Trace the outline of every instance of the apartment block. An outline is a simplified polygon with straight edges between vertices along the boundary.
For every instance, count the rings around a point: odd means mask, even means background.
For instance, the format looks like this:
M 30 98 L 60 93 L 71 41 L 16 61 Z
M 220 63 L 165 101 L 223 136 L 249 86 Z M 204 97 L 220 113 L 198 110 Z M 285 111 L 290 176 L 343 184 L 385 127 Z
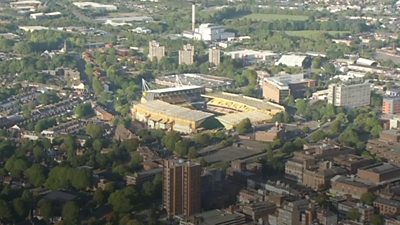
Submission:
M 360 83 L 354 82 L 346 82 L 348 83 L 331 84 L 328 88 L 328 103 L 335 105 L 333 106 L 352 108 L 357 108 L 363 106 L 370 105 L 371 90 L 369 82 Z
M 165 58 L 165 47 L 160 45 L 159 42 L 153 40 L 149 42 L 149 50 L 148 57 L 150 61 L 156 60 L 160 61 L 164 56 Z
M 374 201 L 373 206 L 378 209 L 380 215 L 391 216 L 399 216 L 400 214 L 400 202 L 395 200 L 387 199 L 379 197 Z
M 385 97 L 384 99 L 383 97 L 382 108 L 382 113 L 387 114 L 395 114 L 400 113 L 400 97 Z
M 201 192 L 200 188 L 201 172 L 201 165 L 189 161 L 185 162 L 181 160 L 164 160 L 163 177 L 163 206 L 166 210 L 169 217 L 178 216 L 188 217 L 200 212 L 201 206 Z
M 179 50 L 179 65 L 184 65 L 182 64 L 188 65 L 192 65 L 194 62 L 194 46 L 193 46 L 189 44 L 183 46 L 183 49 Z
M 221 52 L 219 48 L 215 47 L 209 49 L 209 64 L 216 66 L 218 66 L 220 64 Z

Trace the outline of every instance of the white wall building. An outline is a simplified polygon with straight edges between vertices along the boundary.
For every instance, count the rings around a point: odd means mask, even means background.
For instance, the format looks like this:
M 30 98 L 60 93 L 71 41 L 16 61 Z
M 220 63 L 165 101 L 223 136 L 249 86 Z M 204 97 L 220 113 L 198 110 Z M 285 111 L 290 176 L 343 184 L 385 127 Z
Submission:
M 117 10 L 117 6 L 109 4 L 102 4 L 94 2 L 73 2 L 74 5 L 81 9 L 94 9 L 110 11 L 115 11 Z
M 183 33 L 183 36 L 192 39 L 206 41 L 214 41 L 227 40 L 235 37 L 235 34 L 231 32 L 226 32 L 224 27 L 219 25 L 215 25 L 210 23 L 205 23 L 207 24 L 201 24 L 197 29 L 196 27 L 194 31 L 187 31 Z
M 367 82 L 362 83 L 345 83 L 333 84 L 329 85 L 328 90 L 328 103 L 332 104 L 335 106 L 340 106 L 344 107 L 355 108 L 368 105 L 370 104 L 371 90 L 370 84 Z

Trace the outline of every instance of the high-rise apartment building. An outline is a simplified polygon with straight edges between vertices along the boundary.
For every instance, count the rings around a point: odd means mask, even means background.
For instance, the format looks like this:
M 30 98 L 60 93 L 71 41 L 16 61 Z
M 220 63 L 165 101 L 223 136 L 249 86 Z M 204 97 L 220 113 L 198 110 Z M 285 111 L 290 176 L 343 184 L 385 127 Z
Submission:
M 160 60 L 165 56 L 165 47 L 160 45 L 157 41 L 154 40 L 149 42 L 149 50 L 148 57 L 152 62 L 155 59 L 159 61 Z
M 368 105 L 370 104 L 371 91 L 370 84 L 367 82 L 361 83 L 363 82 L 346 82 L 348 83 L 330 84 L 328 90 L 328 103 L 335 105 L 333 106 L 338 106 L 350 108 L 355 108 Z
M 382 109 L 382 113 L 387 114 L 395 114 L 400 113 L 400 97 L 385 97 L 384 99 L 383 97 Z
M 201 192 L 200 188 L 201 172 L 201 168 L 200 164 L 194 163 L 189 161 L 185 162 L 176 160 L 164 160 L 163 179 L 163 206 L 166 210 L 169 217 L 180 215 L 186 217 L 188 217 L 200 212 L 201 206 Z
M 179 65 L 186 64 L 186 65 L 190 65 L 194 63 L 194 46 L 187 44 L 188 45 L 184 45 L 182 50 L 179 50 Z
M 220 57 L 221 52 L 219 48 L 215 47 L 209 49 L 209 64 L 216 66 L 218 66 L 220 63 L 220 59 L 221 55 Z

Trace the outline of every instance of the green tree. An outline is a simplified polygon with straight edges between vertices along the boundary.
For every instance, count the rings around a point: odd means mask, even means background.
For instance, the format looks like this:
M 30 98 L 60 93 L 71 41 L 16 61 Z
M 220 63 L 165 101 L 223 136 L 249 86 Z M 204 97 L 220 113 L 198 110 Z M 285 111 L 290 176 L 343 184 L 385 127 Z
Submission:
M 106 195 L 103 190 L 99 189 L 97 189 L 94 193 L 93 195 L 93 199 L 96 203 L 98 207 L 99 206 L 105 203 L 106 199 Z
M 96 151 L 100 151 L 102 149 L 103 145 L 102 141 L 99 139 L 95 139 L 92 144 L 93 149 Z
M 194 136 L 192 140 L 197 144 L 201 146 L 206 146 L 212 144 L 209 142 L 211 142 L 210 138 L 208 134 L 200 133 Z
M 296 106 L 297 112 L 300 116 L 301 115 L 305 116 L 306 110 L 308 107 L 306 102 L 304 102 L 306 101 L 302 99 L 298 99 L 295 104 Z
M 20 198 L 17 198 L 13 200 L 13 208 L 16 213 L 19 217 L 24 218 L 28 215 L 28 212 L 29 208 L 27 208 L 27 206 L 24 200 Z
M 373 225 L 382 225 L 384 224 L 384 220 L 382 216 L 380 215 L 375 214 L 371 217 L 370 222 L 370 224 Z
M 128 213 L 132 211 L 136 208 L 139 201 L 140 201 L 139 196 L 139 195 L 135 189 L 131 187 L 127 187 L 120 190 L 118 190 L 114 192 L 110 195 L 108 199 L 108 203 L 112 206 L 113 210 L 118 213 Z
M 314 57 L 312 61 L 312 68 L 317 69 L 319 69 L 321 66 L 321 58 L 319 57 Z
M 71 169 L 70 172 L 71 173 L 70 176 L 71 177 L 70 179 L 72 187 L 83 190 L 89 187 L 91 183 L 91 180 L 92 176 L 90 171 L 86 169 Z
M 360 199 L 362 203 L 370 205 L 372 205 L 377 196 L 375 194 L 371 192 L 366 192 L 368 193 L 364 193 L 361 197 Z
M 99 125 L 92 123 L 91 123 L 86 126 L 86 131 L 87 135 L 91 136 L 93 139 L 97 139 L 102 137 L 104 131 L 102 127 Z
M 65 225 L 74 225 L 79 224 L 79 211 L 80 211 L 79 207 L 75 202 L 71 201 L 64 204 L 62 211 L 63 220 Z
M 54 216 L 54 211 L 53 206 L 51 202 L 46 200 L 43 200 L 38 203 L 39 209 L 39 214 L 44 218 L 47 220 L 48 220 Z
M 178 141 L 181 140 L 181 135 L 174 131 L 171 131 L 167 133 L 166 134 L 162 139 L 162 142 L 163 144 L 168 150 L 173 151 L 175 150 L 175 146 Z
M 45 167 L 39 164 L 35 164 L 25 171 L 25 175 L 28 179 L 30 183 L 36 187 L 40 186 L 44 184 L 46 180 L 46 172 Z
M 361 215 L 357 208 L 354 208 L 350 209 L 347 213 L 346 217 L 350 220 L 354 221 L 358 221 L 360 219 Z
M 245 119 L 240 122 L 239 123 L 236 127 L 236 131 L 240 134 L 244 134 L 249 133 L 252 129 L 252 125 L 250 119 L 247 118 Z
M 74 111 L 76 116 L 79 118 L 89 118 L 93 116 L 94 116 L 94 111 L 90 103 L 84 103 L 77 106 Z
M 40 146 L 35 146 L 33 150 L 33 154 L 36 160 L 39 161 L 45 157 L 45 153 L 44 149 Z
M 23 158 L 12 157 L 7 160 L 5 165 L 5 169 L 10 172 L 13 177 L 21 177 L 23 173 L 29 166 L 27 161 Z
M 181 156 L 186 156 L 188 153 L 190 142 L 190 141 L 186 139 L 181 139 L 183 140 L 180 140 L 176 143 L 175 148 L 174 154 L 175 152 L 178 156 L 183 157 Z
M 0 219 L 6 221 L 10 221 L 8 220 L 12 219 L 12 213 L 9 206 L 8 206 L 7 202 L 1 199 L 0 200 Z
M 190 159 L 194 159 L 198 157 L 198 152 L 196 148 L 192 147 L 190 148 L 189 149 L 188 154 L 188 158 Z

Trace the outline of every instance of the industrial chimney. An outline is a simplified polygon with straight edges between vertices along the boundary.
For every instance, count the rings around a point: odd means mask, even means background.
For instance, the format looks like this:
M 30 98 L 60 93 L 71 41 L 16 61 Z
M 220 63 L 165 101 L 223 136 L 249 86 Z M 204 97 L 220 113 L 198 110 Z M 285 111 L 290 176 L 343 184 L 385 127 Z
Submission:
M 195 23 L 196 23 L 195 21 L 196 17 L 195 19 L 196 15 L 195 16 L 196 12 L 196 8 L 195 1 L 192 1 L 192 31 L 195 32 Z

